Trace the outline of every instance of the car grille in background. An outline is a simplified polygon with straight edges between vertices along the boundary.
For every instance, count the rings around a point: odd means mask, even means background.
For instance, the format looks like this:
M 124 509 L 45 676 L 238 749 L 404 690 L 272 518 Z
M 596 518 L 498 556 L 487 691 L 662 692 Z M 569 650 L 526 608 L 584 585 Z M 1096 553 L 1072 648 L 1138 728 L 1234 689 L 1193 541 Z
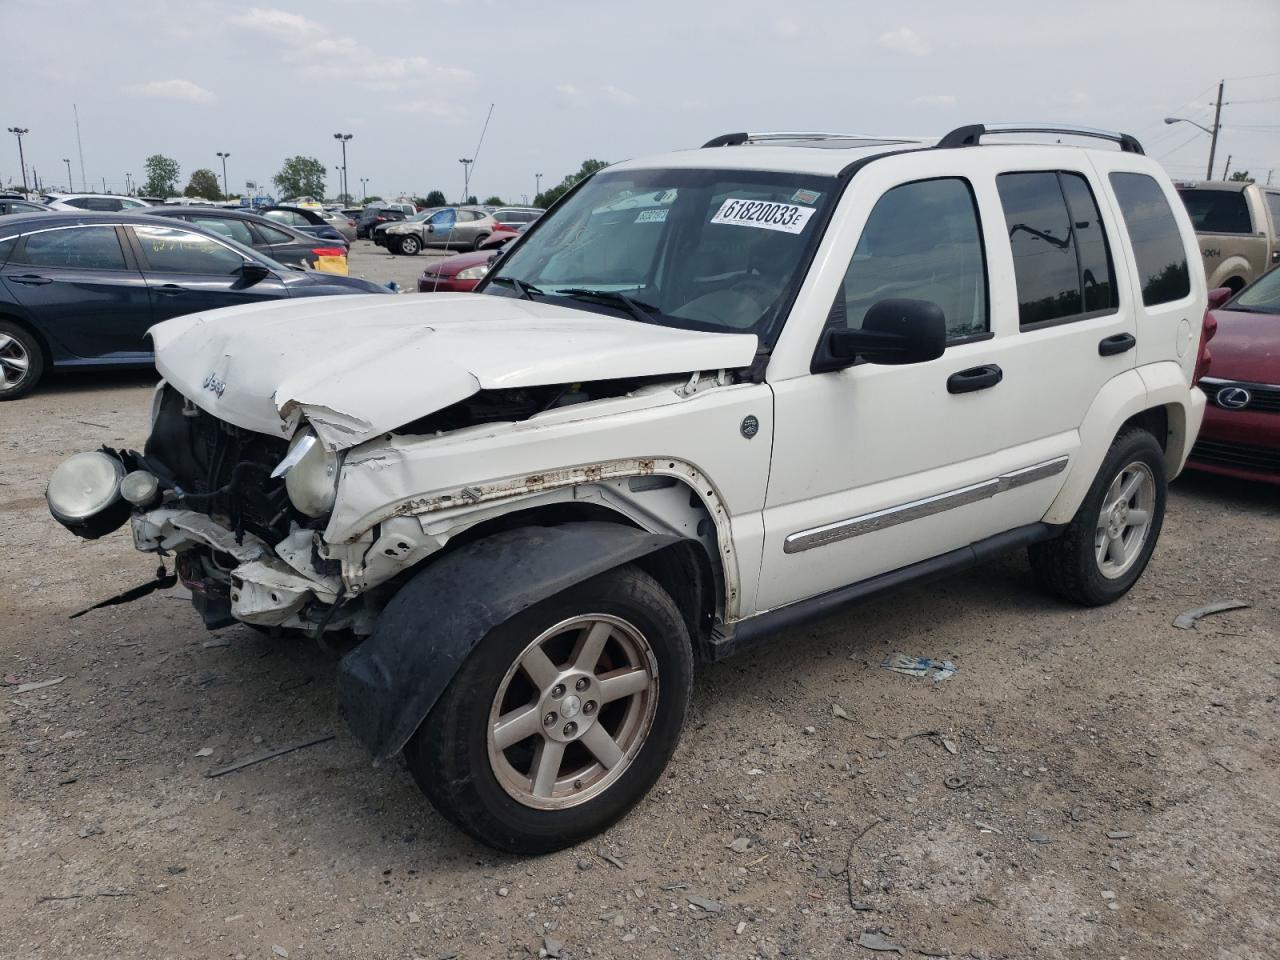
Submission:
M 1200 381 L 1201 388 L 1213 405 L 1223 409 L 1234 410 L 1253 410 L 1271 412 L 1280 412 L 1280 386 L 1248 382 L 1205 378 Z M 1243 406 L 1227 406 L 1219 402 L 1218 395 L 1221 391 L 1228 388 L 1241 388 L 1249 393 L 1249 401 Z
M 208 515 L 237 533 L 249 532 L 273 545 L 289 534 L 291 518 L 297 518 L 289 503 L 283 479 L 269 477 L 272 470 L 287 453 L 287 441 L 236 427 L 187 402 L 173 387 L 166 387 L 157 418 L 146 446 L 146 459 L 169 474 L 165 479 L 173 481 L 187 494 L 195 494 L 182 503 L 188 508 Z
M 1259 472 L 1280 474 L 1280 449 L 1226 443 L 1201 439 L 1194 446 L 1189 459 L 1205 464 L 1245 469 Z

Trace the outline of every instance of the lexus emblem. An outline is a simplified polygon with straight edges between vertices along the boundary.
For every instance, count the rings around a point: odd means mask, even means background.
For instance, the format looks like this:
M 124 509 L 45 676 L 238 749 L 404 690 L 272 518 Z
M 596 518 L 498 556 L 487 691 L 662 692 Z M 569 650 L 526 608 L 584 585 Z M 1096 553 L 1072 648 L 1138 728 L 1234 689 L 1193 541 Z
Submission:
M 753 438 L 759 432 L 759 422 L 756 416 L 752 415 L 748 415 L 742 420 L 740 428 L 742 436 L 748 439 Z
M 1220 407 L 1231 409 L 1240 409 L 1245 407 L 1251 402 L 1251 393 L 1242 387 L 1230 386 L 1219 390 L 1216 395 L 1216 400 Z

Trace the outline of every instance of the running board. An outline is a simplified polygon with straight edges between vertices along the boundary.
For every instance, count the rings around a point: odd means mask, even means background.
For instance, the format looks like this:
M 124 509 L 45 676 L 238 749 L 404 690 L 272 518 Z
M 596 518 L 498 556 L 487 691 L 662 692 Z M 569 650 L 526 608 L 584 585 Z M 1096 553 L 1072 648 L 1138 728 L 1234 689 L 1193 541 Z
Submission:
M 1038 522 L 1010 530 L 932 558 L 729 624 L 717 623 L 706 646 L 707 659 L 714 661 L 730 656 L 775 633 L 828 616 L 855 602 L 866 600 L 909 584 L 938 579 L 1028 545 L 1051 539 L 1061 531 L 1061 526 Z

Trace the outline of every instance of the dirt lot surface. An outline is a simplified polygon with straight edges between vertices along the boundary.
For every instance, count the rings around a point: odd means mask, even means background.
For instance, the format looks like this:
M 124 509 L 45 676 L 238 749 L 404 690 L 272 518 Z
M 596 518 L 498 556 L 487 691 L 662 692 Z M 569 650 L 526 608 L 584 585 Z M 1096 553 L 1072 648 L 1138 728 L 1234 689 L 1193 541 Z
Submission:
M 878 957 L 871 947 L 899 946 L 905 956 L 1000 958 L 1276 958 L 1280 953 L 1275 901 L 1280 885 L 1280 500 L 1275 491 L 1194 476 L 1178 480 L 1155 560 L 1130 596 L 1108 609 L 1073 609 L 1036 593 L 1022 555 L 866 605 L 699 673 L 690 724 L 671 766 L 651 796 L 601 840 L 536 860 L 497 855 L 460 835 L 427 806 L 398 760 L 374 767 L 343 729 L 334 709 L 334 662 L 304 644 L 267 639 L 239 626 L 207 635 L 186 600 L 164 593 L 69 621 L 68 613 L 150 578 L 155 561 L 134 552 L 124 531 L 86 544 L 50 521 L 41 496 L 47 475 L 64 455 L 101 444 L 142 445 L 150 381 L 147 376 L 58 378 L 28 398 L 0 407 L 0 757 L 0 956 L 30 958 L 521 958 L 544 951 L 564 957 Z M 954 661 L 958 671 L 947 681 L 906 677 L 879 666 L 894 652 Z M 334 739 L 213 779 L 209 771 L 261 752 L 330 733 Z M 1181 631 L 1170 624 L 1179 611 L 1227 598 L 1252 604 Z M 62 679 L 22 693 L 17 684 Z
M 355 240 L 351 246 L 349 257 L 349 274 L 383 284 L 393 281 L 406 293 L 417 292 L 417 279 L 427 265 L 442 257 L 452 255 L 460 251 L 428 248 L 418 255 L 408 256 L 393 254 L 367 240 Z

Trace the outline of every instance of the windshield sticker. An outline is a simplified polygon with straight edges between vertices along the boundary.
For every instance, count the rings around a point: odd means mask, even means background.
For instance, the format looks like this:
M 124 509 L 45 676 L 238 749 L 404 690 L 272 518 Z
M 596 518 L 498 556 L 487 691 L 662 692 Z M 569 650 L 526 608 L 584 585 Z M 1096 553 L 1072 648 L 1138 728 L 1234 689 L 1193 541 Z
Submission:
M 801 233 L 813 213 L 813 209 L 785 203 L 728 198 L 709 222 L 717 224 L 739 225 L 794 234 Z
M 792 203 L 815 204 L 821 195 L 821 192 L 805 189 L 797 189 L 790 199 Z
M 642 210 L 635 219 L 634 223 L 660 223 L 665 222 L 668 212 L 668 208 L 658 208 Z

